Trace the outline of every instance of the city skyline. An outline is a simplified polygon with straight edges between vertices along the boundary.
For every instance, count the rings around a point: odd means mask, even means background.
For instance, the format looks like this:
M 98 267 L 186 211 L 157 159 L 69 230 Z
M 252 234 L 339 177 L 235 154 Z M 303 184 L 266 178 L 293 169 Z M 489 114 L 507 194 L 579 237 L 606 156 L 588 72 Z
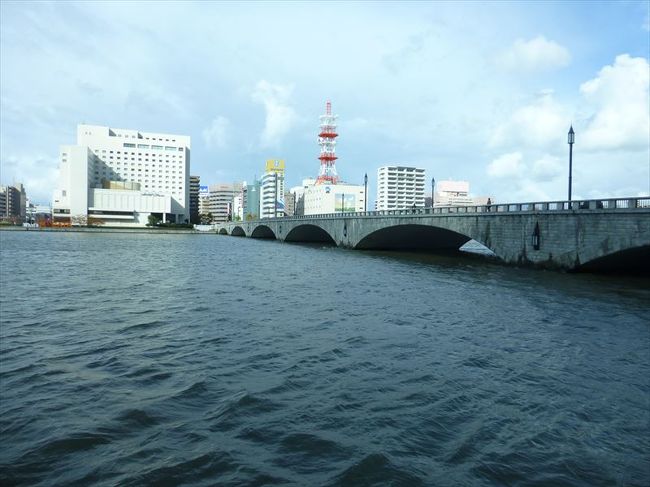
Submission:
M 195 4 L 163 3 L 1 3 L 1 133 L 0 166 L 3 184 L 21 181 L 34 201 L 51 201 L 56 175 L 59 146 L 72 142 L 78 122 L 190 135 L 193 140 L 191 171 L 207 183 L 253 179 L 267 158 L 287 160 L 287 188 L 318 174 L 318 118 L 327 99 L 339 118 L 338 171 L 344 181 L 361 185 L 367 172 L 370 188 L 375 188 L 377 168 L 390 163 L 426 168 L 427 178 L 469 180 L 476 194 L 492 194 L 501 201 L 565 199 L 568 173 L 566 134 L 571 123 L 576 131 L 573 177 L 574 198 L 643 195 L 649 192 L 648 37 L 648 2 L 572 3 L 364 3 L 344 4 L 304 3 Z

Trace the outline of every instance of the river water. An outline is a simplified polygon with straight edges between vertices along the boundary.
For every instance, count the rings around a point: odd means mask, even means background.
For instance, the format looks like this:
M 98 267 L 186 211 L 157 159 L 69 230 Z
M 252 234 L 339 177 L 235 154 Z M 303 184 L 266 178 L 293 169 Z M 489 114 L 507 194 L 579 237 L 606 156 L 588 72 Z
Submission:
M 405 485 L 649 485 L 650 475 L 650 280 L 639 278 L 604 277 L 509 268 L 473 259 L 355 251 L 213 235 L 165 235 L 78 233 L 0 232 L 0 353 L 0 484 L 5 485 Z

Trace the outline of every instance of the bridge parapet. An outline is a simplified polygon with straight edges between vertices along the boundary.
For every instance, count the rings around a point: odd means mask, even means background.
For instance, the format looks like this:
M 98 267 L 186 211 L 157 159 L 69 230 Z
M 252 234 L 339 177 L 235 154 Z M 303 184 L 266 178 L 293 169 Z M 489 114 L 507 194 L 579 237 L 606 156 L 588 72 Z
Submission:
M 472 239 L 482 243 L 506 263 L 570 269 L 579 267 L 590 261 L 632 249 L 637 249 L 635 255 L 647 256 L 650 263 L 650 197 L 496 204 L 469 206 L 452 206 L 338 213 L 284 217 L 238 222 L 228 222 L 217 226 L 217 232 L 233 235 L 301 242 L 330 242 L 339 246 L 357 249 L 451 250 Z
M 488 205 L 419 207 L 394 210 L 382 210 L 359 212 L 341 212 L 325 214 L 292 216 L 281 217 L 277 220 L 300 219 L 316 219 L 362 217 L 414 215 L 474 214 L 525 213 L 545 211 L 558 212 L 576 212 L 594 210 L 612 211 L 621 210 L 643 210 L 650 211 L 650 197 L 635 197 L 631 198 L 604 199 L 540 202 L 514 203 L 496 203 Z M 256 221 L 266 221 L 271 219 L 265 219 Z

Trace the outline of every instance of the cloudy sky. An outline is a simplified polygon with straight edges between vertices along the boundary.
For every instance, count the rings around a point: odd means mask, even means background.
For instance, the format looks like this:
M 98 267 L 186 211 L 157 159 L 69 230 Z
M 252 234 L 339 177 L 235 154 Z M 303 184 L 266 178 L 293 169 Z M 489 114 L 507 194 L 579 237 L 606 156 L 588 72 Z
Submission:
M 58 145 L 75 143 L 77 122 L 192 136 L 191 173 L 201 175 L 202 184 L 251 179 L 262 172 L 265 158 L 286 159 L 288 187 L 318 173 L 317 125 L 327 99 L 340 117 L 337 170 L 345 181 L 361 183 L 367 171 L 372 197 L 375 188 L 377 167 L 386 164 L 415 165 L 427 169 L 427 178 L 470 180 L 472 194 L 492 195 L 497 201 L 534 201 L 566 198 L 568 171 L 567 131 L 571 122 L 575 130 L 573 193 L 576 198 L 641 195 L 650 193 L 649 1 L 585 2 L 308 2 L 190 3 L 160 2 L 15 2 L 3 0 L 0 4 L 0 176 L 2 183 L 23 182 L 34 201 L 49 202 L 56 181 Z

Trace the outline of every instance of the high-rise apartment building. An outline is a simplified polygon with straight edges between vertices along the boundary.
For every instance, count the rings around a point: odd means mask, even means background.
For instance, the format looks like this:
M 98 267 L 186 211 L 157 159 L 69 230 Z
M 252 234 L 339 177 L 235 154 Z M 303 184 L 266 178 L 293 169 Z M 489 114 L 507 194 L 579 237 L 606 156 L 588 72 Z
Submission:
M 425 190 L 425 170 L 420 168 L 400 166 L 382 166 L 378 170 L 376 210 L 390 210 L 401 209 L 424 206 Z
M 200 181 L 200 176 L 190 176 L 189 204 L 190 212 L 190 222 L 194 224 L 200 223 L 199 216 L 199 203 Z
M 147 224 L 149 215 L 153 215 L 163 221 L 182 223 L 188 222 L 190 217 L 189 198 L 190 136 L 155 133 L 82 124 L 77 126 L 77 145 L 62 146 L 60 151 L 59 180 L 53 199 L 53 222 L 80 224 L 90 221 L 113 225 L 134 226 L 143 226 Z
M 271 218 L 284 216 L 284 192 L 285 187 L 284 183 L 285 165 L 284 160 L 266 160 L 266 171 L 261 179 L 260 190 L 260 218 Z

